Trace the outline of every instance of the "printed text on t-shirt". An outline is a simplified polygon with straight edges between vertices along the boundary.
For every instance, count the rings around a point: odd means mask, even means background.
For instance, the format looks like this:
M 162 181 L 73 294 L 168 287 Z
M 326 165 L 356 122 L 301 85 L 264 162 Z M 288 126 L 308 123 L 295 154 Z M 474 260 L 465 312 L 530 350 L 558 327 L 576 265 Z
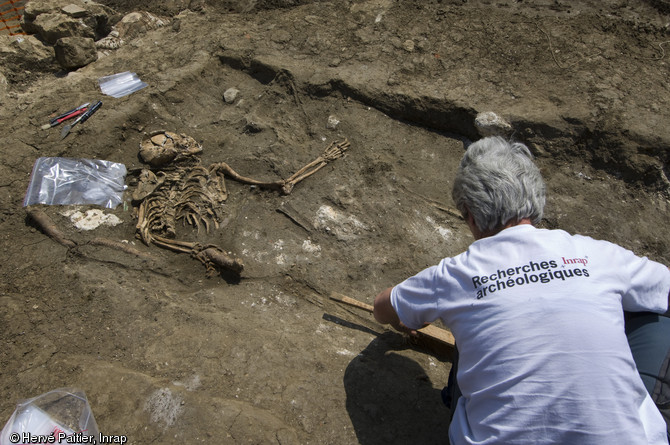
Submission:
M 502 269 L 498 269 L 492 274 L 472 276 L 472 282 L 476 291 L 477 291 L 476 298 L 480 299 L 501 290 L 514 287 L 535 283 L 550 283 L 552 280 L 559 279 L 564 281 L 569 278 L 578 277 L 589 277 L 588 269 L 584 268 L 565 268 L 565 265 L 578 264 L 585 266 L 589 261 L 585 258 L 567 258 L 561 257 L 561 263 L 563 264 L 562 269 L 558 270 L 559 266 L 556 260 L 531 261 L 523 265 Z

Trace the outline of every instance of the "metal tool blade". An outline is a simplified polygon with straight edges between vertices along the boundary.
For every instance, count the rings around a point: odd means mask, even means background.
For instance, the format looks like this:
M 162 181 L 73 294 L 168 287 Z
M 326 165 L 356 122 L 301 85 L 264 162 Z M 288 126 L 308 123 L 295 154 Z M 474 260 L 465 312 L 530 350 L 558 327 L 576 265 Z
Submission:
M 63 139 L 68 135 L 70 131 L 76 124 L 80 122 L 84 122 L 94 113 L 101 107 L 103 101 L 98 101 L 92 106 L 83 114 L 78 117 L 73 123 L 64 127 L 61 132 L 61 139 Z
M 61 131 L 61 139 L 64 139 L 69 133 L 72 127 L 78 123 L 81 118 L 81 116 L 71 124 L 68 124 L 63 127 Z

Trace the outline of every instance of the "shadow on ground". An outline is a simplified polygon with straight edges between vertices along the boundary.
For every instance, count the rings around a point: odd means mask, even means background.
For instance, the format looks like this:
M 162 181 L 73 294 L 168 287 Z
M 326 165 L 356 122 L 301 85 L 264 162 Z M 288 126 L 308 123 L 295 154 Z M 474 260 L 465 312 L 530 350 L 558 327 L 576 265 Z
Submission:
M 403 444 L 448 444 L 448 409 L 441 403 L 440 388 L 445 382 L 431 382 L 423 368 L 415 361 L 402 355 L 402 351 L 407 349 L 408 345 L 401 335 L 391 332 L 386 332 L 373 340 L 347 367 L 343 380 L 346 393 L 346 408 L 352 422 L 358 440 L 362 445 Z M 414 422 L 408 422 L 408 418 L 413 418 Z

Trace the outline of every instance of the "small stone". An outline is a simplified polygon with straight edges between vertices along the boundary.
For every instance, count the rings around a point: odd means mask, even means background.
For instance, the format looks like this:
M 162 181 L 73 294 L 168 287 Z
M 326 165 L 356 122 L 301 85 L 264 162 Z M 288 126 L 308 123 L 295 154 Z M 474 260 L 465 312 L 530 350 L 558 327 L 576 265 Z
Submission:
M 478 114 L 475 120 L 475 125 L 479 133 L 482 137 L 493 136 L 506 136 L 511 132 L 512 126 L 504 119 L 493 112 L 483 112 Z
M 336 116 L 332 115 L 330 115 L 327 121 L 326 128 L 333 130 L 336 129 L 340 122 L 340 121 Z
M 239 94 L 240 92 L 238 89 L 234 88 L 228 88 L 224 93 L 224 101 L 229 104 L 232 104 L 235 100 Z
M 63 13 L 71 17 L 75 18 L 79 18 L 83 17 L 87 15 L 87 13 L 86 9 L 82 8 L 81 7 L 74 4 L 71 4 L 64 6 L 61 10 Z
M 405 40 L 402 45 L 403 49 L 404 49 L 409 52 L 413 52 L 415 48 L 415 44 L 413 40 Z

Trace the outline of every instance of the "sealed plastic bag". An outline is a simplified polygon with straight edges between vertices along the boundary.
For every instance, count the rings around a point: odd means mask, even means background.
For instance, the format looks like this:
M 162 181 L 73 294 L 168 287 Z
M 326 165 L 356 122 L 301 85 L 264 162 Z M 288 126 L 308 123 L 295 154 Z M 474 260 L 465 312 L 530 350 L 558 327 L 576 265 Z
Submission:
M 54 390 L 18 404 L 16 409 L 0 434 L 0 445 L 32 443 L 93 443 L 92 438 L 97 441 L 99 434 L 98 428 L 91 410 L 83 391 L 66 388 Z
M 108 208 L 114 208 L 123 201 L 123 193 L 125 189 L 125 176 L 127 172 L 125 165 L 102 160 L 76 159 L 52 157 L 42 157 L 37 159 L 34 165 L 29 186 L 23 203 L 24 207 L 35 204 L 61 205 L 82 204 L 91 204 L 98 205 Z
M 136 73 L 126 71 L 126 72 L 116 74 L 103 77 L 97 80 L 103 94 L 118 98 L 125 96 L 144 88 L 149 85 L 139 79 Z

